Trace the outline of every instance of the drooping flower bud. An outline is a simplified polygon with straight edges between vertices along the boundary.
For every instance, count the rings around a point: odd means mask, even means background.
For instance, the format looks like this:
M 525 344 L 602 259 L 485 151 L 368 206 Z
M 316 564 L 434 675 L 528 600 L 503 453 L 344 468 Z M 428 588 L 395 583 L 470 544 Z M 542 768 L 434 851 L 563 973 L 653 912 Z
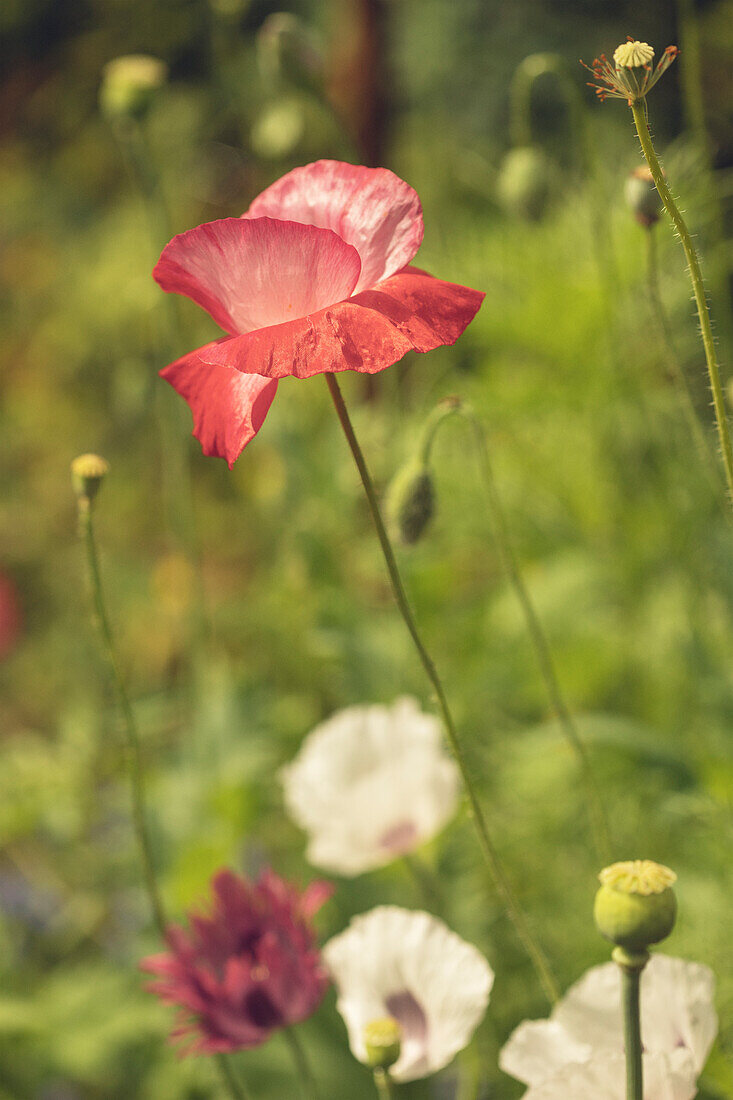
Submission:
M 631 172 L 627 178 L 624 191 L 626 202 L 639 224 L 648 229 L 652 227 L 660 218 L 662 207 L 661 200 L 649 168 L 645 166 L 639 166 Z
M 497 181 L 497 195 L 503 207 L 512 213 L 529 220 L 539 220 L 546 210 L 552 191 L 553 166 L 547 155 L 537 146 L 530 145 L 512 149 L 506 156 L 500 169 Z
M 71 464 L 72 484 L 78 499 L 90 502 L 94 499 L 105 476 L 109 469 L 109 465 L 105 459 L 96 454 L 88 453 L 79 456 L 73 460 Z
M 598 876 L 601 886 L 596 895 L 594 909 L 595 922 L 601 934 L 619 947 L 636 954 L 644 953 L 648 947 L 666 938 L 674 928 L 677 906 L 673 885 L 678 877 L 669 868 L 648 860 L 634 860 L 616 863 L 604 869 Z
M 396 474 L 388 489 L 385 504 L 386 516 L 394 537 L 406 545 L 412 545 L 420 539 L 433 516 L 435 508 L 435 495 L 432 476 L 428 466 L 421 458 L 413 458 Z
M 367 1064 L 374 1069 L 387 1070 L 398 1061 L 401 1051 L 402 1030 L 397 1020 L 392 1017 L 384 1017 L 370 1022 L 365 1026 L 363 1034 Z
M 168 72 L 167 64 L 151 55 L 121 55 L 107 63 L 103 70 L 103 77 L 100 89 L 100 105 L 104 114 L 111 120 L 122 120 L 141 119 L 146 115 L 159 89 L 166 83 Z
M 274 12 L 264 21 L 256 37 L 257 60 L 265 79 L 278 81 L 285 78 L 290 86 L 313 91 L 320 89 L 324 80 L 325 62 L 322 48 L 317 36 L 310 26 L 297 16 L 289 12 Z

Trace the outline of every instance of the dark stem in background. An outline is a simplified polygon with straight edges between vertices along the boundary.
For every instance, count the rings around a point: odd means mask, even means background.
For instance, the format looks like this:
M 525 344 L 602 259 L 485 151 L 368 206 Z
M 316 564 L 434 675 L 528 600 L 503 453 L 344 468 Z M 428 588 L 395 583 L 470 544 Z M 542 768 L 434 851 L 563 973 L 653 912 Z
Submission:
M 500 862 L 486 822 L 455 725 L 442 682 L 433 661 L 424 644 L 408 599 L 397 564 L 393 548 L 382 519 L 375 488 L 355 433 L 335 374 L 327 373 L 325 377 L 339 420 L 360 476 L 387 569 L 396 603 L 410 635 L 425 673 L 432 687 L 443 720 L 446 736 L 461 773 L 470 813 L 477 833 L 481 850 L 498 895 L 519 939 L 532 962 L 543 989 L 549 1001 L 554 1004 L 559 998 L 559 991 L 544 953 L 529 927 Z

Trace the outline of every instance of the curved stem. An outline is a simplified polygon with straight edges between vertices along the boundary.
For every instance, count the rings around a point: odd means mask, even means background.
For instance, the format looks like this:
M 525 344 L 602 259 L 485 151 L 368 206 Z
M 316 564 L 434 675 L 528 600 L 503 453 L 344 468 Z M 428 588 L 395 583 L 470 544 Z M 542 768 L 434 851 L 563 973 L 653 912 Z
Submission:
M 645 100 L 635 100 L 631 105 L 632 114 L 643 152 L 653 177 L 657 190 L 679 236 L 685 253 L 697 309 L 713 401 L 716 421 L 731 505 L 733 505 L 733 450 L 712 329 L 712 325 L 699 260 L 686 224 L 668 186 L 653 145 L 649 128 Z
M 379 1100 L 393 1100 L 394 1094 L 392 1087 L 392 1082 L 388 1072 L 382 1069 L 376 1069 L 374 1072 L 374 1079 Z
M 161 936 L 165 937 L 166 921 L 157 883 L 147 820 L 143 765 L 140 738 L 125 682 L 118 663 L 111 629 L 106 609 L 92 518 L 92 507 L 88 497 L 80 497 L 78 503 L 80 531 L 84 542 L 95 617 L 104 655 L 109 666 L 121 709 L 126 740 L 130 783 L 131 787 L 133 823 L 143 869 L 144 880 L 156 926 Z
M 424 905 L 433 912 L 440 913 L 444 906 L 444 900 L 439 881 L 422 859 L 416 853 L 407 853 L 402 857 L 402 861 L 408 872 L 418 888 Z
M 374 485 L 357 439 L 335 375 L 327 373 L 325 377 L 335 408 L 360 476 L 389 576 L 396 603 L 411 637 L 421 663 L 435 694 L 449 744 L 462 776 L 465 793 L 483 856 L 496 890 L 522 944 L 534 966 L 543 989 L 552 1004 L 558 1000 L 559 992 L 544 952 L 534 937 L 502 867 L 485 819 L 454 722 L 441 679 L 420 635 L 397 564 L 393 548 L 382 518 Z
M 512 543 L 505 515 L 496 484 L 484 429 L 477 417 L 470 410 L 462 409 L 462 414 L 473 430 L 483 478 L 492 517 L 496 542 L 504 570 L 509 579 L 522 610 L 553 713 L 579 762 L 585 783 L 588 814 L 597 852 L 602 861 L 608 861 L 611 853 L 610 829 L 588 750 L 563 695 L 548 641 L 524 581 Z
M 233 1100 L 249 1100 L 250 1095 L 234 1072 L 231 1062 L 225 1054 L 217 1054 L 215 1059 L 221 1078 L 224 1083 L 226 1088 Z
M 721 490 L 721 481 L 717 461 L 706 437 L 697 414 L 687 378 L 675 345 L 670 324 L 664 308 L 659 287 L 658 268 L 658 252 L 654 227 L 645 229 L 647 261 L 647 284 L 650 303 L 667 353 L 667 359 L 689 429 L 706 467 L 706 472 L 710 475 L 716 491 Z
M 294 1028 L 290 1027 L 284 1029 L 284 1036 L 289 1046 L 300 1084 L 302 1096 L 307 1100 L 318 1100 L 318 1092 L 315 1080 L 306 1055 L 305 1050 Z

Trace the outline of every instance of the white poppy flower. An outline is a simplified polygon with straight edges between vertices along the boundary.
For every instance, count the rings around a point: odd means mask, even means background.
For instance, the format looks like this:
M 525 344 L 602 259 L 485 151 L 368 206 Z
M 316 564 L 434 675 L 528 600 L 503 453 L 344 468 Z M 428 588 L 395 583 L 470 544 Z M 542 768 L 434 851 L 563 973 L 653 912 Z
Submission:
M 500 1068 L 529 1086 L 524 1100 L 584 1100 L 591 1095 L 597 1100 L 625 1100 L 625 1087 L 620 972 L 615 962 L 590 969 L 554 1008 L 549 1020 L 523 1022 L 514 1032 L 500 1054 Z M 708 967 L 655 953 L 641 975 L 642 1038 L 644 1049 L 644 1100 L 689 1100 L 697 1094 L 696 1082 L 717 1032 L 717 1016 L 713 1005 L 714 977 Z
M 459 771 L 443 747 L 439 719 L 421 712 L 415 700 L 403 697 L 390 706 L 352 706 L 333 715 L 309 734 L 296 758 L 281 771 L 286 807 L 292 819 L 309 834 L 307 857 L 313 865 L 342 875 L 354 875 L 385 865 L 435 836 L 456 811 L 460 787 Z
M 346 1024 L 351 1051 L 359 1061 L 367 1062 L 364 1034 L 365 1025 L 390 1015 L 398 1022 L 402 1032 L 400 1057 L 389 1072 L 395 1081 L 407 1081 L 431 1075 L 446 1066 L 469 1042 L 485 1012 L 495 974 L 481 953 L 450 930 L 444 923 L 426 912 L 412 911 L 384 905 L 354 919 L 345 931 L 334 938 L 323 949 L 324 958 L 338 992 L 337 1007 Z

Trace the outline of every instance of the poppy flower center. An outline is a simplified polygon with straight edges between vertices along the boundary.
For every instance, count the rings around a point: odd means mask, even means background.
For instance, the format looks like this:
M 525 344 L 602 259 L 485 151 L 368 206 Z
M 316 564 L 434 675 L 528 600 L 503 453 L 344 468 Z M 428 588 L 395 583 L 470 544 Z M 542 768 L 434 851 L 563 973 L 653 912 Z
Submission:
M 409 990 L 403 990 L 386 997 L 384 1003 L 389 1015 L 395 1019 L 400 1026 L 402 1034 L 401 1057 L 416 1068 L 421 1067 L 427 1069 L 428 1023 L 426 1015 L 421 1005 Z
M 388 828 L 378 840 L 379 847 L 391 854 L 400 855 L 413 849 L 416 845 L 418 838 L 418 831 L 414 821 L 404 820 Z

